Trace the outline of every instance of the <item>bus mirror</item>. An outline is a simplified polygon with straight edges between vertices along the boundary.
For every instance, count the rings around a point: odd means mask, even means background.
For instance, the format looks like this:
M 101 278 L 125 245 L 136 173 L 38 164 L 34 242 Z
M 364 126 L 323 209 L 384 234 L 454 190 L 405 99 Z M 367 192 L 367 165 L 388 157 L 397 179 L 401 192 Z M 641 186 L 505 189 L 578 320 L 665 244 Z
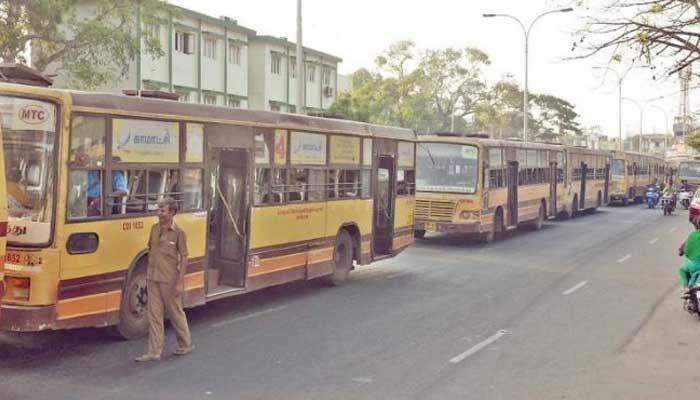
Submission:
M 67 250 L 69 254 L 85 254 L 94 253 L 98 249 L 99 243 L 99 236 L 95 233 L 73 233 L 69 237 L 67 245 Z

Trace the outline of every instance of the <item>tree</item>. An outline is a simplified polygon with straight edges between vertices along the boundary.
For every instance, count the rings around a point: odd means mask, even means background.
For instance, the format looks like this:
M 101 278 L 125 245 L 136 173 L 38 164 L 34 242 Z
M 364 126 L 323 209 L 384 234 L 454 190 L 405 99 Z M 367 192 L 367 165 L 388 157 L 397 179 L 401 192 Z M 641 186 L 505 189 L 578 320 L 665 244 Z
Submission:
M 475 117 L 474 130 L 478 132 L 488 134 L 492 137 L 499 138 L 520 137 L 523 129 L 523 120 L 522 116 L 523 106 L 523 90 L 509 77 L 498 82 L 488 90 L 483 99 L 475 105 Z M 534 124 L 534 119 L 529 120 Z
M 612 61 L 628 61 L 633 63 L 662 64 L 669 74 L 676 73 L 700 58 L 700 32 L 697 28 L 700 23 L 700 0 L 606 0 L 605 4 L 600 10 L 589 7 L 592 11 L 584 26 L 578 33 L 578 39 L 574 46 L 579 52 L 578 57 L 588 57 L 604 53 Z M 586 5 L 589 0 L 576 0 L 577 5 Z
M 27 62 L 25 50 L 31 42 L 33 66 L 41 71 L 61 72 L 66 76 L 71 87 L 91 89 L 113 82 L 128 71 L 129 62 L 138 54 L 140 45 L 137 34 L 138 19 L 146 26 L 157 23 L 158 18 L 170 11 L 166 3 L 159 0 L 94 0 L 88 3 L 92 12 L 78 15 L 78 5 L 85 11 L 87 2 L 76 0 L 0 0 L 0 54 L 5 62 Z M 143 54 L 158 58 L 164 55 L 161 45 L 149 30 L 144 30 Z
M 474 112 L 474 107 L 484 95 L 487 88 L 482 76 L 482 69 L 489 64 L 488 56 L 480 50 L 471 48 L 430 50 L 418 53 L 413 42 L 403 41 L 392 45 L 375 60 L 376 68 L 374 72 L 362 69 L 353 74 L 353 91 L 339 96 L 332 110 L 341 113 L 350 118 L 368 122 L 395 125 L 413 129 L 421 133 L 449 130 L 454 114 L 456 127 L 463 128 L 465 124 L 463 117 Z
M 544 141 L 550 141 L 561 140 L 564 136 L 579 135 L 583 134 L 581 128 L 577 120 L 579 114 L 574 111 L 575 106 L 563 99 L 550 95 L 542 94 L 540 95 L 534 95 L 534 102 L 539 114 L 536 120 L 535 138 Z
M 684 138 L 684 143 L 688 146 L 692 148 L 697 151 L 700 151 L 700 133 L 695 133 L 690 135 L 689 135 Z

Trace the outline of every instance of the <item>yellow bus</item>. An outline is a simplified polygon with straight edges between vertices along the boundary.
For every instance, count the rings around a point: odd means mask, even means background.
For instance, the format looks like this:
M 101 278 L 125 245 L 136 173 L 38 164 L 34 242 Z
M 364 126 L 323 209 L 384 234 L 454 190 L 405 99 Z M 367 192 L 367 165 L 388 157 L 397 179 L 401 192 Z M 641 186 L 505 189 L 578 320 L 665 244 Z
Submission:
M 566 159 L 568 173 L 565 182 L 567 199 L 562 209 L 569 216 L 574 217 L 581 211 L 593 210 L 608 203 L 609 173 L 609 155 L 606 151 L 575 147 L 566 147 Z
M 539 230 L 544 220 L 566 210 L 566 177 L 567 165 L 565 148 L 557 145 L 500 140 L 444 134 L 418 137 L 417 156 L 415 235 L 420 239 L 428 232 L 478 234 L 487 242 L 492 241 L 506 231 L 525 224 Z
M 610 191 L 610 202 L 617 202 L 623 205 L 633 202 L 637 203 L 643 201 L 646 193 L 646 185 L 653 183 L 660 183 L 664 182 L 666 171 L 667 170 L 665 161 L 661 158 L 653 156 L 630 152 L 611 151 L 611 161 L 610 176 L 611 180 Z
M 146 242 L 150 227 L 156 222 L 156 202 L 169 195 L 181 204 L 175 222 L 187 232 L 190 257 L 185 285 L 187 307 L 292 281 L 320 278 L 334 285 L 342 284 L 353 267 L 398 254 L 413 241 L 415 146 L 413 131 L 337 120 L 191 104 L 120 95 L 66 91 L 0 83 L 0 100 L 11 109 L 43 110 L 46 121 L 4 132 L 9 165 L 19 165 L 31 199 L 31 207 L 20 216 L 11 216 L 8 237 L 8 259 L 0 329 L 18 331 L 113 326 L 126 338 L 136 338 L 147 332 L 145 268 L 148 256 Z

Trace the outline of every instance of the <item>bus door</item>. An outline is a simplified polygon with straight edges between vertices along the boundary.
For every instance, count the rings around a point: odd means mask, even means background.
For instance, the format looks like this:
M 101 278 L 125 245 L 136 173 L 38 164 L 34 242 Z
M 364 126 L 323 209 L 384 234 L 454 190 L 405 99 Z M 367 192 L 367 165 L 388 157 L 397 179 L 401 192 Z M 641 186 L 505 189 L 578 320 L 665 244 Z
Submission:
M 215 185 L 212 195 L 213 202 L 215 206 L 212 216 L 214 220 L 210 227 L 213 260 L 212 267 L 218 270 L 218 284 L 236 287 L 244 287 L 246 275 L 246 253 L 248 238 L 247 234 L 248 206 L 248 160 L 249 154 L 246 149 L 220 149 L 215 157 L 218 164 L 217 172 L 213 178 Z
M 394 209 L 395 198 L 393 189 L 395 177 L 394 156 L 379 155 L 377 162 L 377 166 L 375 179 L 376 184 L 374 194 L 374 211 L 373 234 L 373 249 L 375 255 L 386 255 L 391 254 L 393 241 Z
M 603 196 L 604 200 L 604 203 L 607 204 L 609 203 L 609 197 L 610 177 L 610 164 L 606 162 L 605 169 L 604 194 Z
M 507 204 L 508 211 L 507 226 L 516 226 L 518 222 L 518 190 L 519 168 L 518 162 L 512 161 L 508 161 L 508 189 Z
M 581 174 L 581 183 L 579 199 L 579 205 L 578 210 L 582 210 L 586 209 L 586 191 L 587 181 L 588 165 L 584 162 L 580 162 Z
M 550 162 L 550 194 L 549 217 L 556 217 L 558 208 L 557 207 L 557 177 L 558 179 L 557 162 Z

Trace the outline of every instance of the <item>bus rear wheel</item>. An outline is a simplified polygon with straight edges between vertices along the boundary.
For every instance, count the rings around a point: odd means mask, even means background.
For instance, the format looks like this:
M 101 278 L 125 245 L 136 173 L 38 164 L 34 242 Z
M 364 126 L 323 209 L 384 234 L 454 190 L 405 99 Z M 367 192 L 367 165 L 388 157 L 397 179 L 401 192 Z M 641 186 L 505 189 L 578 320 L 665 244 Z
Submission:
M 545 213 L 545 209 L 543 204 L 541 202 L 539 209 L 538 215 L 531 225 L 531 228 L 536 231 L 541 230 L 543 225 Z
M 352 268 L 353 258 L 353 242 L 351 237 L 347 231 L 343 230 L 339 234 L 337 238 L 333 254 L 333 272 L 329 275 L 323 278 L 323 282 L 331 286 L 339 286 L 345 283 Z
M 123 291 L 119 313 L 119 321 L 117 330 L 121 337 L 128 340 L 136 339 L 145 336 L 148 332 L 148 314 L 147 310 L 148 302 L 146 271 L 145 264 L 135 269 L 131 275 Z

